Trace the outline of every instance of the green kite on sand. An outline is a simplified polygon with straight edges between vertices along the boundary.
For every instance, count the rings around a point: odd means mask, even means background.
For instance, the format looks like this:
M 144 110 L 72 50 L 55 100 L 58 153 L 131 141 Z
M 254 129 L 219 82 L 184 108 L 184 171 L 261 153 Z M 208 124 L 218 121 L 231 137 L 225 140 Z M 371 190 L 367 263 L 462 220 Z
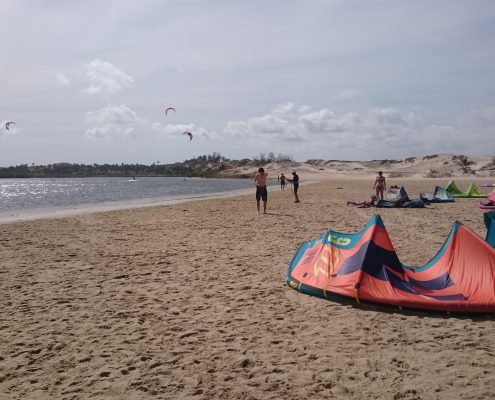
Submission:
M 454 180 L 450 180 L 447 185 L 445 189 L 448 192 L 455 198 L 485 198 L 488 196 L 485 194 L 483 194 L 475 183 L 471 183 L 463 193 L 456 185 Z

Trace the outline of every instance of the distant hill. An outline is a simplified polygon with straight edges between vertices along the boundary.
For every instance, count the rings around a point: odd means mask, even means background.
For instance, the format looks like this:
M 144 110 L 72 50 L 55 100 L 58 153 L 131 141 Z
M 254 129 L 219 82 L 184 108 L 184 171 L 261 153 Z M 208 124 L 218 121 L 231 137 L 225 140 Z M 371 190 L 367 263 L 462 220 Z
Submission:
M 495 156 L 470 156 L 447 154 L 438 154 L 419 157 L 411 157 L 403 159 L 360 161 L 350 161 L 315 159 L 300 163 L 287 161 L 281 162 L 266 162 L 263 166 L 270 176 L 289 173 L 294 169 L 308 178 L 322 179 L 334 177 L 340 175 L 348 177 L 355 177 L 373 175 L 382 170 L 386 176 L 394 178 L 406 177 L 415 178 L 443 178 L 468 176 L 475 177 L 495 177 Z M 219 173 L 223 176 L 254 176 L 258 166 L 251 163 L 239 165 L 232 161 L 229 167 Z
M 214 153 L 171 164 L 96 164 L 88 165 L 82 164 L 60 163 L 45 165 L 22 165 L 0 168 L 0 178 L 92 177 L 103 176 L 127 177 L 132 176 L 173 176 L 198 177 L 252 178 L 260 166 L 264 167 L 272 178 L 282 173 L 287 174 L 294 170 L 304 174 L 305 178 L 325 179 L 340 175 L 348 177 L 354 177 L 374 175 L 380 170 L 388 177 L 397 178 L 401 177 L 422 178 L 444 178 L 466 176 L 491 177 L 495 176 L 495 156 L 470 156 L 447 154 L 442 154 L 393 160 L 350 161 L 336 160 L 312 159 L 305 162 L 295 162 L 288 159 L 277 160 L 255 159 L 229 160 L 218 153 Z

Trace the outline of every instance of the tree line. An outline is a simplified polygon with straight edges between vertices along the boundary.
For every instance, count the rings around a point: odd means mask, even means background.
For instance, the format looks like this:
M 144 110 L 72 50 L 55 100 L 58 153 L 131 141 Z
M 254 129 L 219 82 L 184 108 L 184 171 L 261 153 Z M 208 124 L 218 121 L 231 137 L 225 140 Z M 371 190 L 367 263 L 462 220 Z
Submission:
M 224 170 L 244 165 L 261 165 L 271 161 L 292 160 L 290 156 L 279 155 L 275 157 L 274 153 L 262 154 L 251 159 L 231 160 L 216 152 L 211 154 L 203 155 L 187 160 L 170 164 L 160 164 L 159 161 L 150 165 L 142 164 L 129 164 L 125 163 L 117 164 L 103 164 L 57 163 L 45 165 L 25 164 L 0 168 L 0 178 L 43 178 L 98 177 L 118 177 L 141 176 L 202 177 L 217 177 Z

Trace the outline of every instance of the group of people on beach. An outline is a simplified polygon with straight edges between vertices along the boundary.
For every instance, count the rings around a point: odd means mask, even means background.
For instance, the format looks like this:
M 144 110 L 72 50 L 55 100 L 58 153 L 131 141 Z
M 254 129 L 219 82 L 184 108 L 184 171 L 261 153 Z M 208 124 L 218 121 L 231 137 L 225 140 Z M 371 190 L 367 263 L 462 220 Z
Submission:
M 263 203 L 263 213 L 266 214 L 267 202 L 268 195 L 267 188 L 267 178 L 268 174 L 264 171 L 264 168 L 260 167 L 254 178 L 254 183 L 256 187 L 256 192 L 257 210 L 259 214 L 261 210 L 261 200 Z M 374 183 L 373 188 L 376 192 L 376 195 L 372 195 L 370 201 L 365 201 L 360 203 L 350 202 L 346 203 L 349 205 L 374 206 L 376 201 L 384 198 L 384 192 L 386 189 L 386 181 L 382 171 L 379 171 Z M 283 173 L 277 177 L 282 190 L 285 190 L 286 183 L 288 182 L 293 185 L 293 191 L 295 199 L 295 204 L 300 202 L 298 195 L 299 177 L 295 171 L 292 171 L 292 179 L 287 179 Z
M 350 201 L 346 202 L 348 206 L 357 206 L 363 208 L 371 207 L 392 208 L 396 207 L 407 208 L 425 208 L 425 203 L 424 199 L 410 199 L 405 191 L 400 190 L 399 186 L 395 185 L 390 186 L 390 189 L 397 189 L 397 192 L 393 192 L 393 197 L 384 202 L 384 193 L 387 189 L 386 181 L 381 170 L 379 171 L 372 188 L 377 193 L 372 195 L 370 200 L 360 202 Z
M 267 194 L 267 177 L 268 175 L 261 166 L 255 176 L 254 183 L 256 187 L 256 192 L 257 210 L 260 214 L 260 202 L 263 201 L 263 213 L 266 214 L 268 192 Z M 286 182 L 291 183 L 293 187 L 293 191 L 295 199 L 295 204 L 300 202 L 298 195 L 299 177 L 296 172 L 297 171 L 292 171 L 292 179 L 286 178 L 284 174 L 278 175 L 278 180 L 281 186 L 281 190 L 285 190 Z

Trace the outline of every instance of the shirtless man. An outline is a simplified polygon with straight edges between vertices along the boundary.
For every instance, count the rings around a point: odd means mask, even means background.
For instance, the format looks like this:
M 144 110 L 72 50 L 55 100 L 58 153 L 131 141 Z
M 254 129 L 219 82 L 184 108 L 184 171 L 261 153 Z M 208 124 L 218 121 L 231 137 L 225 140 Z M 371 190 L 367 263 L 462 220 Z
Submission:
M 286 182 L 286 178 L 284 174 L 282 173 L 279 179 L 280 180 L 281 190 L 285 190 Z
M 376 197 L 380 196 L 380 199 L 384 200 L 383 199 L 384 190 L 386 190 L 386 183 L 385 178 L 382 174 L 382 171 L 379 171 L 374 184 L 373 189 L 377 188 L 376 189 Z
M 260 200 L 264 201 L 263 202 L 263 213 L 266 214 L 267 200 L 267 186 L 266 188 L 267 174 L 261 166 L 256 174 L 254 182 L 256 186 L 256 192 L 257 210 L 260 214 Z

